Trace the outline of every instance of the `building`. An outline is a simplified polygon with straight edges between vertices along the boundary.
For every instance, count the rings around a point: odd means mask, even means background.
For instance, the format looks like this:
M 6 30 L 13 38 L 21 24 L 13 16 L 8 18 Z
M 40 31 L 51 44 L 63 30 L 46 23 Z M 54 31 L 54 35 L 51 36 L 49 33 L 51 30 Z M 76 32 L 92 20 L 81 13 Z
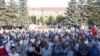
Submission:
M 66 11 L 66 7 L 45 7 L 33 8 L 30 7 L 26 10 L 28 10 L 28 15 L 30 16 L 34 15 L 32 16 L 37 16 L 35 17 L 39 19 L 40 16 L 44 16 L 42 17 L 47 18 L 50 16 L 53 16 L 54 18 L 58 15 L 63 15 L 64 16 Z

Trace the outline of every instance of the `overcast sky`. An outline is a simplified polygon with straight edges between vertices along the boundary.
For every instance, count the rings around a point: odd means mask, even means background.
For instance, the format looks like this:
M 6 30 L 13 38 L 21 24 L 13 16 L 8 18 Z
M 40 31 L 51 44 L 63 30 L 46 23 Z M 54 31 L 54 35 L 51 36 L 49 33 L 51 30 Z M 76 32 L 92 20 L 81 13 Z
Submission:
M 29 7 L 68 7 L 68 2 L 71 0 L 26 0 L 28 1 L 27 4 Z M 7 1 L 9 0 L 5 0 Z M 17 1 L 19 0 L 15 0 Z
M 68 2 L 71 0 L 28 0 L 28 6 L 31 7 L 67 7 L 68 6 Z

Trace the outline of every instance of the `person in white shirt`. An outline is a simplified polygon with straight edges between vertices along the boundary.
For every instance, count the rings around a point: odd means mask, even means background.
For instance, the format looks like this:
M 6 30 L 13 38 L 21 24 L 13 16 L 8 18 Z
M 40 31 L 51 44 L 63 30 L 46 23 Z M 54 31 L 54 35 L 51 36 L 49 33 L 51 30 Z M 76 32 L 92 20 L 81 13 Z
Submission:
M 11 45 L 10 42 L 4 41 L 3 44 L 6 49 L 7 52 L 10 53 L 10 49 Z
M 5 39 L 9 41 L 10 39 L 10 37 L 8 33 L 6 33 L 3 35 L 4 39 Z
M 34 45 L 34 43 L 36 39 L 33 37 L 30 39 L 30 43 L 31 41 Z
M 33 55 L 35 48 L 34 46 L 33 48 L 33 43 L 31 41 L 28 46 L 26 48 L 26 52 L 27 56 L 33 56 L 34 54 Z
M 9 53 L 9 56 L 21 56 L 17 53 L 16 52 L 16 48 L 15 47 L 11 47 L 11 53 Z

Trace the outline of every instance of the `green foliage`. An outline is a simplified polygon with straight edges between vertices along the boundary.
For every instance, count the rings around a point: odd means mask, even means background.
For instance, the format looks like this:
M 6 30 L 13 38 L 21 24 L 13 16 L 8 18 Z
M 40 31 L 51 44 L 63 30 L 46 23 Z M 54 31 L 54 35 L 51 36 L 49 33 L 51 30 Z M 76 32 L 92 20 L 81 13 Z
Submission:
M 23 0 L 19 0 L 19 9 L 20 13 L 19 11 L 20 16 L 19 14 L 20 20 L 21 21 L 23 25 L 25 25 L 29 24 L 30 20 L 29 22 L 28 18 L 27 5 L 27 1 L 25 0 L 21 1 Z
M 69 8 L 67 8 L 67 16 L 66 14 L 67 18 L 68 19 L 66 19 L 68 24 L 73 23 L 77 22 L 76 21 L 76 10 L 75 12 L 77 4 L 75 7 L 76 0 L 71 0 L 69 4 Z
M 6 10 L 4 0 L 0 0 L 0 25 L 5 25 L 6 23 L 4 21 L 6 15 L 5 14 L 5 8 Z
M 7 5 L 5 12 L 6 18 L 5 19 L 6 23 L 10 24 L 11 25 L 16 24 L 17 25 L 19 21 L 18 18 L 18 8 L 16 4 L 17 3 L 10 2 L 9 5 Z
M 25 12 L 21 13 L 20 9 L 24 9 L 21 11 L 25 11 L 25 9 L 23 8 L 18 8 L 21 7 L 17 5 L 19 4 L 15 4 L 17 3 L 13 0 L 10 0 L 7 4 L 6 6 L 5 0 L 0 0 L 0 24 L 2 22 L 3 25 L 17 25 L 21 23 L 23 22 L 21 21 L 25 22 L 29 20 L 27 19 L 28 20 L 23 20 L 27 18 L 26 14 L 27 16 L 27 13 Z M 24 7 L 25 7 L 25 6 L 24 5 Z M 23 16 L 23 17 L 22 18 L 22 16 Z
M 87 5 L 83 5 L 84 0 L 80 0 L 79 3 L 80 1 L 80 5 L 77 5 L 77 8 L 75 10 L 73 9 L 75 5 L 74 6 L 72 0 L 71 3 L 73 4 L 70 4 L 68 9 L 67 12 L 68 21 L 70 18 L 70 22 L 71 20 L 73 24 L 73 21 L 75 23 L 79 23 L 77 24 L 82 23 L 80 24 L 84 23 L 91 24 L 100 25 L 100 5 L 97 4 L 99 3 L 95 3 L 94 0 L 87 0 L 86 4 L 87 2 L 88 4 Z M 80 11 L 79 12 L 77 11 L 79 8 Z M 73 8 L 72 9 L 72 7 L 73 7 Z
M 88 24 L 89 24 L 93 23 L 91 24 L 100 25 L 100 8 L 99 6 L 98 8 L 96 3 L 91 3 L 93 2 L 89 3 L 89 7 L 88 5 L 87 10 L 84 11 L 87 13 L 88 20 Z M 91 23 L 90 23 L 90 22 L 91 22 Z
M 56 18 L 57 23 L 62 23 L 64 18 L 64 16 L 60 15 L 59 14 Z
M 49 16 L 49 19 L 48 17 L 47 23 L 51 24 L 55 21 L 54 20 L 53 16 Z
M 32 23 L 36 24 L 36 16 L 30 16 L 30 20 L 31 18 Z
M 41 15 L 39 20 L 43 25 L 44 23 L 44 17 L 42 16 Z
M 88 22 L 89 25 L 93 25 L 94 24 L 93 19 L 89 19 Z
M 16 3 L 9 2 L 8 5 L 3 5 L 4 4 L 4 2 L 2 3 L 2 6 L 0 6 L 0 9 L 2 9 L 2 10 L 0 10 L 1 11 L 0 20 L 6 24 L 6 25 L 17 25 L 19 23 L 19 20 L 18 20 L 18 9 Z M 1 5 L 1 4 L 0 4 Z M 2 8 L 3 8 L 3 9 Z

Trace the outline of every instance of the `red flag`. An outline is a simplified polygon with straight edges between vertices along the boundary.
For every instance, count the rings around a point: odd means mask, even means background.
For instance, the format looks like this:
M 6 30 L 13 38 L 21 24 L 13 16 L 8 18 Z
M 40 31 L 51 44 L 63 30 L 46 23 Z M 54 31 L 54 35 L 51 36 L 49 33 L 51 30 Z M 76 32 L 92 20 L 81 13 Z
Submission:
M 0 56 L 9 56 L 5 48 L 3 47 L 4 48 L 0 48 Z
M 91 28 L 92 36 L 96 37 L 95 36 L 97 35 L 97 31 L 96 31 L 95 27 L 92 26 Z

